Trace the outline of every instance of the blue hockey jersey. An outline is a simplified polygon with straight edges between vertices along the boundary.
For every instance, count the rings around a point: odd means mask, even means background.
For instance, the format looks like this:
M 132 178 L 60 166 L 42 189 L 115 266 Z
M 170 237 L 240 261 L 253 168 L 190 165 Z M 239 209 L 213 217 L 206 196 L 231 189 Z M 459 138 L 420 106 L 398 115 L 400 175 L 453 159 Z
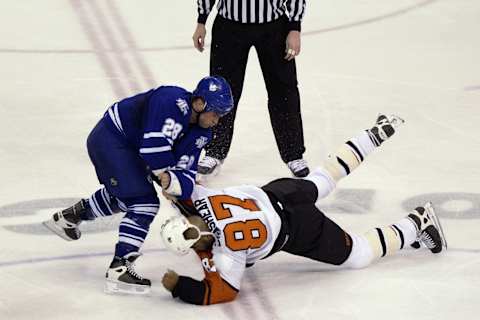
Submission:
M 194 187 L 199 157 L 204 146 L 210 142 L 212 138 L 212 130 L 209 128 L 202 128 L 196 125 L 192 126 L 174 146 L 174 156 L 176 160 L 176 165 L 172 168 L 170 168 L 170 172 L 175 174 L 180 182 L 182 189 L 182 194 L 177 198 L 184 200 L 189 199 Z
M 174 173 L 182 184 L 182 197 L 189 198 L 195 180 L 197 165 L 201 150 L 211 139 L 211 129 L 205 129 L 189 123 L 192 114 L 191 93 L 182 88 L 173 86 L 164 86 L 124 99 L 116 103 L 105 112 L 103 119 L 112 130 L 123 137 L 129 146 L 136 149 L 154 174 L 158 174 L 168 169 Z

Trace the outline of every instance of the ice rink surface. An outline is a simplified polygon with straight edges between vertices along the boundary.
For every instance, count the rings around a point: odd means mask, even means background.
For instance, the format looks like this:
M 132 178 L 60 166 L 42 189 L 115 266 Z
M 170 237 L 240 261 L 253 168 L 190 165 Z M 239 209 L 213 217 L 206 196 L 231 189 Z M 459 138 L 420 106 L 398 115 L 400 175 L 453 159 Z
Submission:
M 195 1 L 60 0 L 28 1 L 0 1 L 0 116 L 0 270 L 2 275 L 0 295 L 0 319 L 326 319 L 330 320 L 347 319 L 479 319 L 480 307 L 480 2 L 476 0 L 365 0 L 357 1 L 337 0 L 309 1 L 303 26 L 302 51 L 297 60 L 308 162 L 312 168 L 344 141 L 372 124 L 378 112 L 395 113 L 407 120 L 396 136 L 378 150 L 325 201 L 324 211 L 347 230 L 359 232 L 398 221 L 412 208 L 432 199 L 441 218 L 449 243 L 449 250 L 435 257 L 426 250 L 405 250 L 366 269 L 354 271 L 334 270 L 316 262 L 280 253 L 247 270 L 240 295 L 234 303 L 205 307 L 190 306 L 172 299 L 159 283 L 167 267 L 197 278 L 203 275 L 194 254 L 179 258 L 164 251 L 155 221 L 136 269 L 153 282 L 153 294 L 148 297 L 114 296 L 103 294 L 104 277 L 116 240 L 118 219 L 83 225 L 84 237 L 71 244 L 45 231 L 39 223 L 76 199 L 88 196 L 99 187 L 85 148 L 86 136 L 108 106 L 118 99 L 163 84 L 177 84 L 191 89 L 208 70 L 208 49 L 202 55 L 192 49 L 191 38 L 195 25 Z M 267 97 L 256 55 L 252 49 L 237 119 L 233 146 L 221 174 L 209 184 L 217 187 L 247 183 L 259 185 L 290 174 L 278 155 L 267 112 Z M 171 210 L 162 197 L 161 215 Z

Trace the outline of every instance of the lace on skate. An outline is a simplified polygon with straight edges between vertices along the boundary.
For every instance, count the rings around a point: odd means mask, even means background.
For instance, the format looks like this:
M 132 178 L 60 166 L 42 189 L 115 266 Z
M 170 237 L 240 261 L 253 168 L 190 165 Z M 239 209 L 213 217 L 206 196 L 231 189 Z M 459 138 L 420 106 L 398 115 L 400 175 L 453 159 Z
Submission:
M 122 263 L 115 267 L 110 266 L 109 270 L 107 270 L 106 280 L 104 288 L 104 292 L 110 294 L 121 294 L 146 295 L 151 292 L 151 284 L 149 280 L 142 277 L 134 270 L 134 260 L 139 257 L 137 255 L 129 258 L 123 258 L 117 263 Z M 138 281 L 138 283 L 134 282 Z
M 299 159 L 288 162 L 288 165 L 291 170 L 295 172 L 303 169 L 307 167 L 307 162 L 303 159 Z
M 432 249 L 435 247 L 435 243 L 433 239 L 432 239 L 428 233 L 423 232 L 420 236 L 419 239 L 421 242 L 425 244 L 425 245 L 428 249 Z
M 446 239 L 442 226 L 438 217 L 436 214 L 431 202 L 427 202 L 423 207 L 425 211 L 424 214 L 422 212 L 420 217 L 416 216 L 419 220 L 416 224 L 419 229 L 416 241 L 410 245 L 416 249 L 420 249 L 421 243 L 433 252 L 436 253 L 440 252 L 442 248 L 448 249 L 448 245 Z M 430 227 L 434 228 L 439 237 L 440 243 L 434 238 L 429 230 Z M 428 217 L 429 225 L 422 228 L 422 219 L 424 219 L 423 215 Z M 440 250 L 438 252 L 434 252 L 436 245 L 440 246 Z M 409 216 L 413 223 L 416 217 L 411 217 Z
M 133 277 L 139 280 L 143 280 L 143 276 L 142 278 L 138 273 L 137 274 L 134 268 L 134 263 L 130 262 L 127 259 L 126 264 L 127 272 Z

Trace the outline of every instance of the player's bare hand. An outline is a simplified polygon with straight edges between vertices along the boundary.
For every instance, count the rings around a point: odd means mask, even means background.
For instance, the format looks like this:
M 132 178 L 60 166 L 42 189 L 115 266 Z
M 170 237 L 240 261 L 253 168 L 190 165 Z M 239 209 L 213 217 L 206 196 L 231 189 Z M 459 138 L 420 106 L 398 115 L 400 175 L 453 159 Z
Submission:
M 196 28 L 192 37 L 194 45 L 194 46 L 199 52 L 203 52 L 205 44 L 206 32 L 206 28 L 204 24 L 198 23 Z
M 159 178 L 162 189 L 167 189 L 169 187 L 171 179 L 170 174 L 168 172 L 164 172 L 160 174 Z
M 284 58 L 285 59 L 289 61 L 293 59 L 298 55 L 299 55 L 301 48 L 301 39 L 300 32 L 295 30 L 293 30 L 289 32 L 289 33 L 286 40 L 286 45 L 285 54 L 286 54 Z
M 169 187 L 171 180 L 170 174 L 167 172 L 162 172 L 158 177 L 159 182 L 160 180 L 160 185 L 162 188 L 162 192 L 163 196 L 167 199 L 175 202 L 177 200 L 176 197 L 166 192 L 166 189 Z
M 176 286 L 179 279 L 179 275 L 174 271 L 169 269 L 164 275 L 162 279 L 162 283 L 165 288 L 169 291 L 172 292 Z

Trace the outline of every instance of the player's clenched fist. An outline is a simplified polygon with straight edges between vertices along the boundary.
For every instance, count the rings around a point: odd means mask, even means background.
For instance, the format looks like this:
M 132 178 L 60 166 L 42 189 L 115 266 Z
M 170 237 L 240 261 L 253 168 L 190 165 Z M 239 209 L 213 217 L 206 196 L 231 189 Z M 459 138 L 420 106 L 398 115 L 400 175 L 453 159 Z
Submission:
M 174 271 L 169 269 L 164 275 L 162 279 L 162 283 L 165 288 L 169 291 L 172 292 L 175 287 L 177 283 L 179 278 L 178 274 Z

